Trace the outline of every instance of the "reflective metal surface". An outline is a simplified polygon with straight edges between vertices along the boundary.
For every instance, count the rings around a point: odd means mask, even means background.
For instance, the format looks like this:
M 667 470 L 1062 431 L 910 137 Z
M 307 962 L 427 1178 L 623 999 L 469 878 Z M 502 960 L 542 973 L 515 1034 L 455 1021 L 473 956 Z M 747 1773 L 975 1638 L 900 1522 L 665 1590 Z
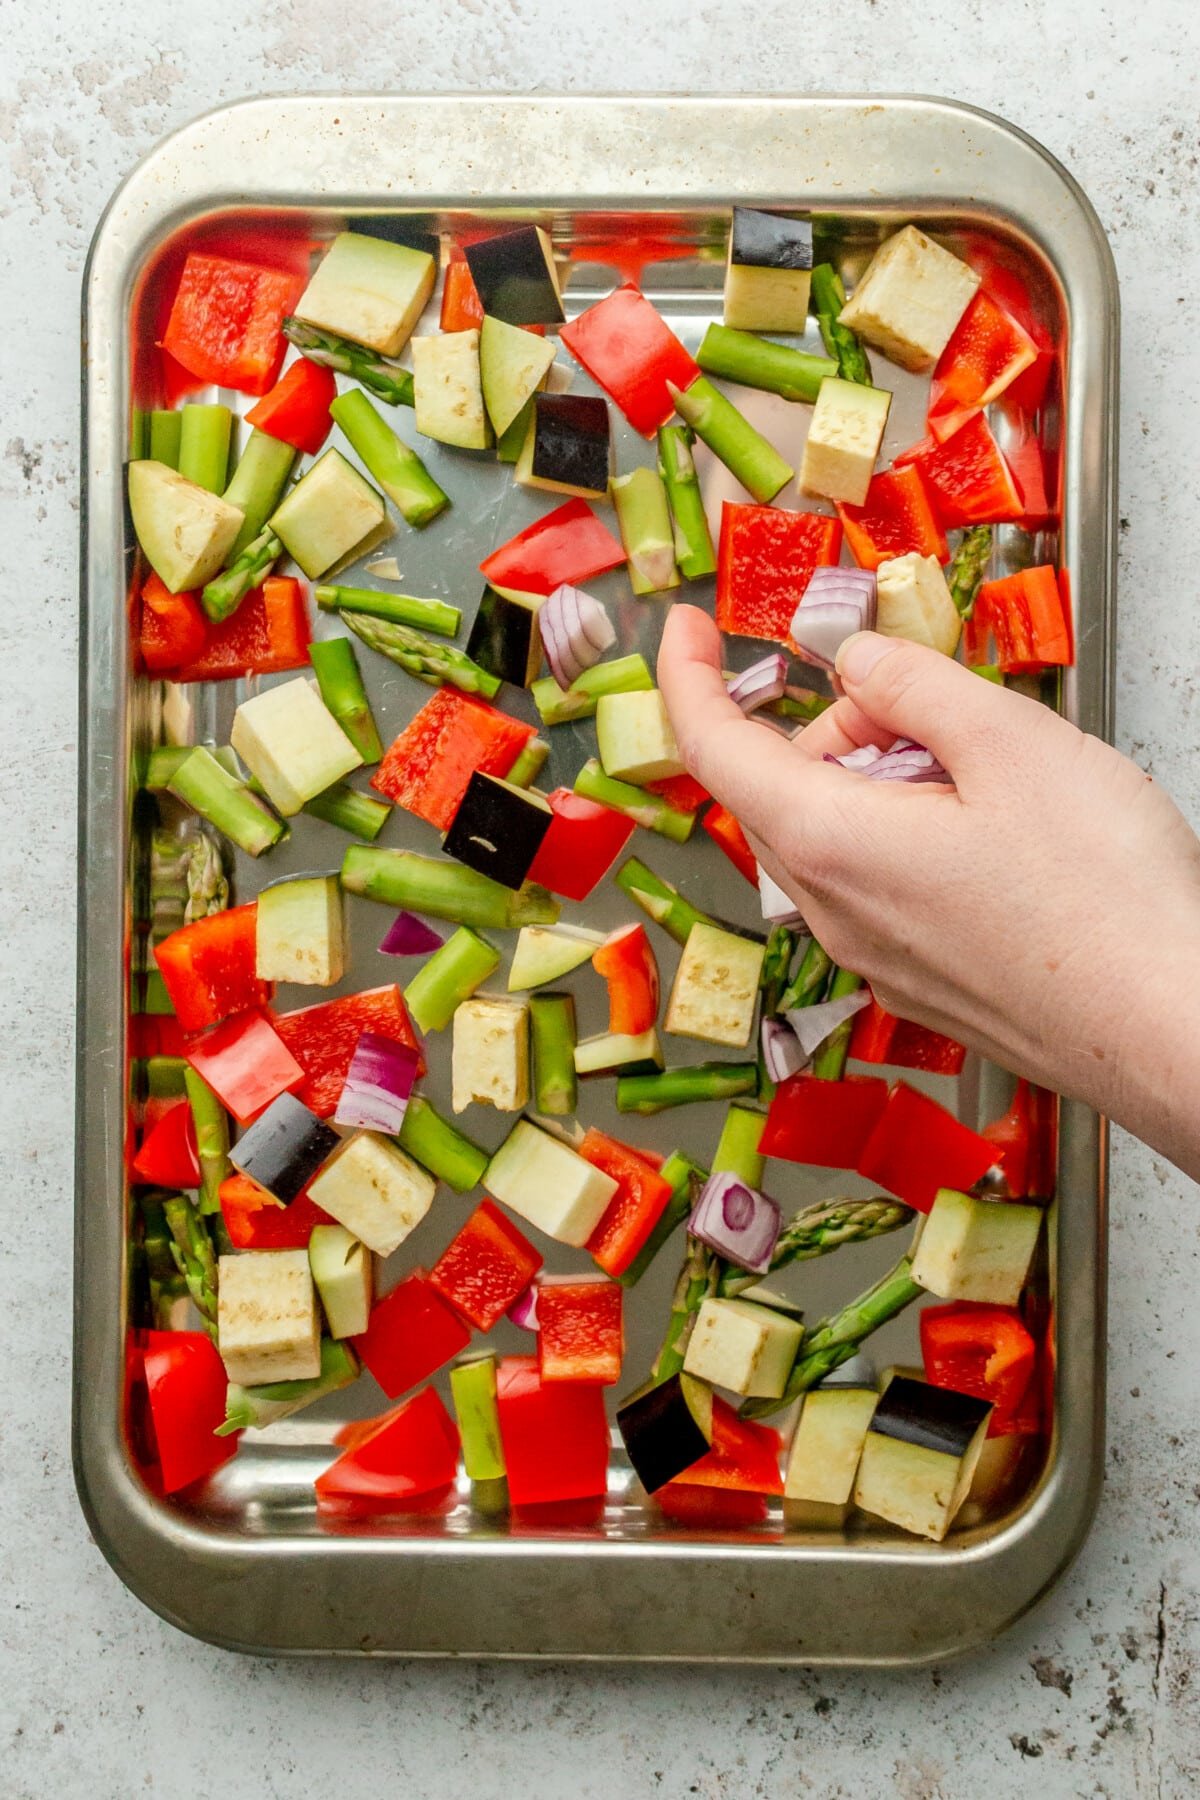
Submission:
M 318 1519 L 311 1490 L 341 1419 L 382 1405 L 370 1380 L 256 1438 L 198 1495 L 163 1503 L 142 1486 L 127 1452 L 123 1375 L 129 1298 L 126 1274 L 126 959 L 135 932 L 131 878 L 147 853 L 132 814 L 135 760 L 161 730 L 162 689 L 132 674 L 124 588 L 130 559 L 122 481 L 131 402 L 152 406 L 159 299 L 187 247 L 255 235 L 287 247 L 322 240 L 345 224 L 415 213 L 447 243 L 496 211 L 546 222 L 569 272 L 565 304 L 572 315 L 631 273 L 689 344 L 720 311 L 724 236 L 731 200 L 811 209 L 828 248 L 853 275 L 888 229 L 911 219 L 968 253 L 993 255 L 1023 278 L 1062 351 L 1062 393 L 1039 416 L 1048 467 L 1061 473 L 1061 541 L 1077 604 L 1079 664 L 1064 680 L 1060 703 L 1084 728 L 1106 734 L 1110 721 L 1118 303 L 1108 245 L 1073 181 L 1032 142 L 988 115 L 927 99 L 412 99 L 319 97 L 248 102 L 206 117 L 165 141 L 117 193 L 94 241 L 85 284 L 85 424 L 76 1285 L 75 1454 L 79 1490 L 97 1541 L 130 1588 L 180 1627 L 238 1649 L 300 1652 L 904 1662 L 943 1656 L 993 1637 L 1056 1579 L 1086 1533 L 1102 1464 L 1105 1216 L 1103 1127 L 1085 1108 L 1063 1106 L 1059 1193 L 1046 1279 L 1056 1321 L 1058 1424 L 1047 1456 L 1033 1459 L 1007 1511 L 975 1518 L 937 1547 L 863 1519 L 842 1534 L 801 1529 L 775 1508 L 762 1530 L 703 1539 L 672 1526 L 642 1500 L 617 1446 L 607 1499 L 595 1518 L 490 1517 L 474 1509 L 467 1486 L 439 1513 L 350 1526 Z M 381 552 L 398 556 L 406 590 L 476 604 L 479 555 L 549 508 L 494 462 L 420 444 L 454 507 L 424 535 L 398 530 Z M 757 926 L 754 895 L 711 846 L 679 848 L 642 832 L 633 849 L 707 908 Z M 721 1119 L 716 1106 L 620 1120 L 608 1084 L 588 1085 L 583 1118 L 655 1148 L 710 1153 Z M 864 1287 L 900 1253 L 899 1235 L 800 1267 L 789 1288 L 815 1316 Z M 237 858 L 238 897 L 290 870 L 337 867 L 348 840 L 331 827 L 301 819 L 289 843 L 258 866 Z M 639 1378 L 663 1329 L 676 1258 L 669 1248 L 631 1299 L 627 1387 Z M 359 654 L 385 743 L 429 692 L 361 646 Z M 343 991 L 407 977 L 405 967 L 375 955 L 388 912 L 354 900 L 352 972 Z M 633 601 L 621 572 L 593 585 L 617 619 L 622 648 L 655 649 L 664 603 Z M 1002 1109 L 1005 1078 L 970 1059 L 961 1081 L 928 1084 L 973 1123 Z M 896 390 L 884 456 L 921 435 L 924 383 L 877 361 L 877 379 Z M 443 1191 L 396 1264 L 429 1263 L 472 1205 Z M 191 735 L 224 738 L 245 683 L 188 689 Z M 862 1184 L 774 1163 L 772 1187 L 786 1208 Z M 784 451 L 802 439 L 809 410 L 759 395 L 746 401 Z M 1003 528 L 996 568 L 1058 555 L 1059 536 Z M 549 782 L 570 779 L 591 746 L 587 727 L 555 727 Z M 881 1363 L 915 1359 L 915 1320 L 899 1319 L 872 1345 Z M 434 848 L 427 828 L 398 811 L 380 842 Z M 577 917 L 613 925 L 628 916 L 608 883 Z M 577 983 L 581 1033 L 600 1028 L 596 989 Z M 466 1128 L 494 1144 L 509 1122 L 471 1117 Z M 640 441 L 620 427 L 616 466 L 629 467 Z M 711 504 L 731 489 L 712 466 L 704 475 Z M 672 1058 L 702 1060 L 705 1047 L 671 1040 Z M 439 1057 L 429 1091 L 444 1103 L 445 1056 Z M 280 1007 L 305 1005 L 312 990 L 282 989 Z M 506 689 L 503 703 L 532 717 L 527 697 Z M 667 980 L 675 947 L 656 940 Z M 411 413 L 388 417 L 411 437 Z M 501 1350 L 529 1344 L 512 1328 Z

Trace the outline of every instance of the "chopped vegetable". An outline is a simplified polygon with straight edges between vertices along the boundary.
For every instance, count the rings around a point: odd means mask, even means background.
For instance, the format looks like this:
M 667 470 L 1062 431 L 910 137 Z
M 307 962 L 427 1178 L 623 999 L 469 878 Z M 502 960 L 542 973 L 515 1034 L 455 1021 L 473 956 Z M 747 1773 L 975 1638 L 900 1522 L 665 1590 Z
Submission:
M 303 1071 L 277 1033 L 272 1022 L 261 1011 L 251 1010 L 227 1019 L 189 1040 L 185 1053 L 188 1062 L 240 1124 L 248 1124 L 283 1093 L 296 1089 L 303 1079 Z
M 361 390 L 350 390 L 334 399 L 328 411 L 383 492 L 392 500 L 409 525 L 422 528 L 448 507 L 450 499 L 430 474 L 419 456 L 381 417 Z
M 434 1288 L 425 1270 L 414 1269 L 373 1306 L 366 1332 L 354 1340 L 354 1347 L 368 1370 L 389 1398 L 395 1398 L 425 1379 L 466 1348 L 472 1334 L 456 1312 Z
M 525 924 L 554 924 L 560 908 L 543 887 L 530 883 L 514 891 L 468 868 L 405 851 L 354 846 L 346 852 L 341 875 L 343 886 L 349 891 L 389 905 L 417 908 L 435 917 L 482 928 L 516 929 Z
M 865 503 L 882 441 L 892 397 L 888 391 L 830 376 L 821 383 L 804 449 L 799 478 L 801 492 L 859 506 Z
M 1037 360 L 1038 347 L 1028 332 L 997 304 L 984 287 L 977 290 L 960 319 L 939 358 L 931 379 L 928 419 L 930 431 L 939 442 L 954 435 L 970 416 L 988 406 Z
M 792 513 L 773 507 L 742 505 L 726 501 L 722 507 L 717 578 L 716 621 L 722 631 L 788 643 L 794 615 L 818 566 L 837 564 L 843 530 L 838 520 L 811 513 Z
M 204 1331 L 149 1331 L 141 1360 L 153 1433 L 154 1449 L 165 1494 L 174 1493 L 215 1472 L 236 1453 L 237 1437 L 217 1437 L 226 1413 L 226 1373 L 216 1348 Z
M 153 570 L 171 594 L 201 588 L 222 569 L 243 524 L 242 511 L 165 465 L 146 459 L 131 464 L 127 475 L 130 512 L 137 540 Z
M 350 586 L 325 584 L 313 590 L 318 606 L 324 610 L 339 610 L 344 614 L 363 615 L 401 625 L 421 628 L 443 636 L 454 637 L 460 629 L 462 616 L 460 609 L 442 601 Z
M 658 432 L 658 472 L 665 485 L 674 528 L 675 558 L 680 574 L 689 579 L 696 579 L 715 572 L 716 562 L 703 500 L 691 450 L 695 435 L 689 426 L 663 425 Z
M 937 1191 L 913 1256 L 912 1278 L 918 1285 L 946 1300 L 970 1300 L 1014 1307 L 1026 1281 L 1044 1216 L 1040 1207 L 1002 1200 L 982 1200 L 944 1186 Z
M 762 944 L 708 924 L 698 922 L 689 934 L 673 983 L 664 1022 L 666 1031 L 734 1048 L 744 1048 L 750 1041 L 764 951 Z
M 360 1335 L 366 1330 L 373 1298 L 374 1277 L 372 1256 L 363 1244 L 339 1223 L 314 1225 L 307 1245 L 311 1272 L 331 1339 L 337 1341 Z
M 262 890 L 257 905 L 256 930 L 256 971 L 262 979 L 328 987 L 341 980 L 346 965 L 346 931 L 342 891 L 336 875 L 283 880 Z
M 616 643 L 616 634 L 604 606 L 592 596 L 563 583 L 547 598 L 538 615 L 540 637 L 556 683 L 565 692 Z
M 1023 497 L 982 413 L 973 414 L 955 433 L 939 442 L 929 438 L 898 455 L 894 467 L 914 465 L 922 476 L 941 524 L 946 528 L 1020 520 L 1026 511 Z
M 734 1098 L 753 1093 L 757 1086 L 757 1068 L 755 1064 L 739 1064 L 711 1062 L 665 1070 L 660 1073 L 620 1075 L 617 1086 L 617 1107 L 618 1111 L 651 1114 L 672 1106 Z
M 924 1308 L 920 1315 L 921 1352 L 927 1382 L 983 1399 L 994 1407 L 988 1435 L 1003 1436 L 1012 1431 L 1033 1377 L 1036 1359 L 1036 1342 L 1015 1308 L 983 1303 L 959 1302 Z
M 740 824 L 729 811 L 718 803 L 707 809 L 701 821 L 704 830 L 745 878 L 757 888 L 758 884 L 758 865 Z
M 1047 667 L 1072 665 L 1074 661 L 1070 600 L 1065 581 L 1049 565 L 1040 565 L 1002 579 L 982 583 L 967 631 L 967 660 L 974 665 L 982 661 L 985 643 L 994 638 L 1000 670 L 1004 674 L 1034 673 Z
M 410 1101 L 399 1136 L 399 1145 L 432 1174 L 459 1193 L 468 1192 L 480 1182 L 488 1164 L 488 1155 L 439 1115 L 424 1097 L 414 1095 Z
M 743 385 L 771 391 L 790 401 L 816 402 L 823 381 L 839 374 L 836 361 L 814 356 L 745 331 L 714 323 L 708 326 L 697 354 L 700 368 L 707 374 Z
M 602 1269 L 615 1279 L 625 1275 L 657 1225 L 672 1196 L 672 1183 L 638 1152 L 592 1127 L 587 1131 L 578 1149 L 581 1156 L 616 1182 L 616 1190 L 587 1242 L 587 1249 Z
M 553 817 L 529 869 L 530 880 L 573 901 L 586 899 L 626 846 L 636 824 L 621 811 L 563 787 L 546 796 Z
M 586 1278 L 544 1285 L 539 1291 L 537 1316 L 539 1377 L 543 1383 L 572 1382 L 611 1385 L 620 1379 L 624 1347 L 623 1328 L 623 1289 L 613 1281 Z
M 603 1495 L 607 1488 L 609 1436 L 602 1389 L 592 1382 L 544 1383 L 535 1356 L 503 1357 L 497 1369 L 497 1401 L 502 1444 L 511 1501 L 516 1506 L 568 1501 Z
M 490 1354 L 464 1357 L 451 1369 L 449 1378 L 453 1403 L 460 1433 L 464 1471 L 471 1482 L 495 1481 L 503 1478 L 506 1471 L 500 1435 L 497 1402 L 496 1358 Z
M 218 1282 L 219 1300 L 218 1344 L 230 1380 L 249 1387 L 268 1382 L 312 1379 L 320 1375 L 320 1332 L 318 1308 L 306 1250 L 245 1251 L 220 1257 Z
M 825 567 L 814 570 L 789 625 L 789 638 L 802 658 L 832 674 L 842 645 L 848 637 L 860 631 L 875 628 L 878 606 L 876 579 L 870 571 Z
M 250 855 L 257 857 L 287 835 L 287 827 L 241 781 L 234 779 L 205 747 L 197 746 L 190 750 L 174 770 L 169 782 L 169 790 L 202 817 L 208 820 L 236 845 Z M 264 971 L 264 979 L 277 979 Z
M 495 235 L 464 246 L 464 255 L 485 313 L 512 325 L 559 324 L 564 318 L 550 234 L 537 225 L 511 227 Z
M 486 1105 L 505 1112 L 520 1112 L 529 1100 L 529 1013 L 527 1003 L 507 998 L 479 996 L 463 1001 L 453 1013 L 452 1064 L 452 1107 L 457 1114 L 474 1104 Z
M 307 1187 L 314 1202 L 379 1256 L 389 1256 L 410 1234 L 429 1210 L 437 1184 L 432 1176 L 397 1145 L 374 1130 L 360 1130 L 342 1140 Z
M 236 1013 L 266 1005 L 270 997 L 270 987 L 256 976 L 256 908 L 253 903 L 206 916 L 174 932 L 155 947 L 154 958 L 183 1031 L 198 1032 Z
M 774 1398 L 781 1397 L 804 1333 L 801 1323 L 754 1302 L 709 1297 L 702 1301 L 687 1348 L 683 1368 L 689 1374 L 742 1395 Z
M 878 248 L 839 316 L 841 323 L 856 331 L 902 367 L 918 372 L 930 367 L 941 354 L 980 283 L 979 274 L 913 226 L 909 224 Z
M 492 1158 L 482 1181 L 486 1191 L 553 1239 L 579 1248 L 585 1245 L 595 1230 L 618 1187 L 616 1180 L 593 1165 L 563 1141 L 522 1118 Z
M 776 1202 L 732 1173 L 714 1170 L 698 1196 L 688 1227 L 689 1232 L 726 1260 L 764 1275 L 771 1267 L 776 1245 L 782 1226 L 782 1215 Z
M 711 1444 L 713 1429 L 713 1396 L 709 1387 L 679 1370 L 662 1382 L 649 1382 L 622 1401 L 617 1411 L 617 1423 L 631 1464 L 646 1493 L 653 1493 L 672 1481 L 703 1457 Z
M 577 1085 L 575 1065 L 576 1031 L 574 998 L 568 992 L 533 995 L 529 1002 L 534 1107 L 539 1113 L 550 1116 L 570 1116 L 577 1108 Z
M 304 1078 L 295 1095 L 320 1117 L 328 1117 L 334 1113 L 362 1031 L 371 1031 L 419 1052 L 420 1047 L 415 1037 L 398 987 L 392 983 L 372 990 L 344 996 L 274 1017 L 275 1030 L 301 1066 Z
M 887 1083 L 876 1077 L 850 1076 L 838 1081 L 822 1081 L 802 1073 L 781 1083 L 769 1109 L 759 1146 L 764 1155 L 820 1167 L 855 1169 L 887 1103 Z
M 180 1100 L 167 1108 L 145 1134 L 132 1164 L 132 1176 L 135 1181 L 158 1187 L 193 1189 L 200 1186 L 201 1174 L 191 1110 L 186 1100 Z
M 520 485 L 546 492 L 577 495 L 584 498 L 603 499 L 607 496 L 611 461 L 611 435 L 607 403 L 597 396 L 565 393 L 537 393 L 533 398 L 524 442 L 516 464 L 515 477 Z
M 162 339 L 162 347 L 200 381 L 260 396 L 268 391 L 278 374 L 285 346 L 281 331 L 283 318 L 294 309 L 301 283 L 294 275 L 219 256 L 189 252 Z
M 399 363 L 378 355 L 340 335 L 321 330 L 294 317 L 284 318 L 282 329 L 287 339 L 311 361 L 350 375 L 370 392 L 388 404 L 412 406 L 414 400 L 412 372 Z
M 267 527 L 258 536 L 252 539 L 238 555 L 234 556 L 222 573 L 205 584 L 201 594 L 202 608 L 208 619 L 218 623 L 236 611 L 249 591 L 260 584 L 271 572 L 283 549 L 281 542 Z
M 348 560 L 368 554 L 390 530 L 384 499 L 335 448 L 327 449 L 285 496 L 267 523 L 306 575 L 315 580 Z
M 849 548 L 861 568 L 876 570 L 883 561 L 913 552 L 934 557 L 941 565 L 947 561 L 950 550 L 932 509 L 929 495 L 919 472 L 910 464 L 873 476 L 863 505 L 839 503 L 837 509 Z
M 337 395 L 336 379 L 330 369 L 302 358 L 295 362 L 245 416 L 248 425 L 300 452 L 314 456 L 321 450 L 332 426 L 331 406 Z
M 288 1091 L 279 1095 L 241 1136 L 229 1154 L 232 1164 L 242 1175 L 284 1206 L 297 1200 L 330 1154 L 338 1147 L 338 1135 Z
M 315 642 L 310 649 L 310 657 L 324 704 L 350 741 L 364 763 L 378 762 L 382 758 L 383 750 L 352 644 L 344 637 Z
M 618 887 L 672 937 L 680 944 L 685 944 L 692 927 L 698 923 L 714 924 L 711 919 L 688 901 L 680 892 L 652 871 L 637 858 L 628 858 L 614 877 Z
M 548 803 L 541 794 L 515 786 L 492 775 L 474 770 L 442 844 L 444 852 L 478 873 L 512 890 L 519 890 L 527 878 L 554 817 Z
M 593 967 L 605 982 L 608 993 L 610 1033 L 637 1036 L 651 1029 L 657 1018 L 659 998 L 659 974 L 656 960 L 644 927 L 640 924 L 622 928 L 608 937 L 592 954 Z
M 220 1210 L 233 1249 L 275 1249 L 306 1248 L 317 1225 L 332 1223 L 328 1215 L 303 1193 L 286 1206 L 279 1203 L 253 1180 L 240 1174 L 232 1174 L 221 1183 Z
M 298 678 L 245 699 L 237 708 L 230 736 L 231 745 L 263 787 L 276 810 L 289 817 L 363 761 L 360 754 L 307 680 Z
M 389 799 L 443 831 L 449 828 L 465 796 L 473 773 L 504 777 L 533 732 L 529 725 L 509 718 L 478 699 L 447 688 L 435 693 L 390 746 L 370 784 Z
M 956 1119 L 945 1107 L 901 1081 L 892 1088 L 868 1141 L 861 1148 L 855 1165 L 860 1174 L 899 1195 L 907 1204 L 922 1212 L 928 1212 L 940 1188 L 952 1186 L 968 1189 L 986 1173 L 995 1158 L 989 1142 Z
M 616 511 L 633 594 L 641 596 L 678 588 L 680 579 L 675 560 L 675 539 L 665 483 L 656 468 L 642 466 L 610 480 L 609 489 Z
M 583 499 L 574 498 L 538 520 L 489 555 L 478 565 L 485 578 L 494 586 L 547 595 L 563 583 L 578 585 L 625 562 L 624 550 Z
M 542 661 L 542 639 L 540 629 L 541 596 L 498 591 L 489 587 L 484 590 L 468 642 L 468 654 L 489 674 L 495 677 L 497 688 L 503 680 L 518 686 L 529 686 L 539 671 Z
M 654 684 L 648 665 L 638 652 L 594 667 L 579 675 L 564 693 L 555 675 L 531 683 L 530 691 L 543 723 L 553 725 L 594 716 L 600 696 L 611 694 L 650 690 Z
M 291 447 L 259 430 L 252 430 L 222 498 L 243 512 L 243 523 L 229 554 L 230 565 L 259 537 L 282 497 L 294 467 L 297 453 Z
M 299 300 L 285 308 L 303 322 L 353 341 L 386 357 L 396 357 L 407 342 L 431 294 L 436 276 L 435 258 L 427 252 L 385 239 L 344 231 L 333 239 Z
M 480 329 L 479 351 L 482 394 L 489 419 L 497 437 L 502 436 L 520 417 L 545 380 L 555 356 L 555 344 L 496 318 L 485 315 L 476 295 L 469 269 L 465 263 L 451 263 L 446 271 L 441 324 L 442 331 L 454 331 L 478 325 Z M 453 290 L 468 283 L 479 310 L 472 317 L 461 314 L 456 320 L 448 320 L 447 313 Z
M 429 1282 L 477 1331 L 489 1332 L 533 1280 L 544 1259 L 492 1201 L 482 1201 L 444 1251 L 429 1273 Z
M 758 502 L 767 503 L 790 481 L 795 472 L 727 398 L 702 375 L 683 391 L 671 383 L 670 389 L 677 411 L 685 422 Z
M 691 835 L 695 822 L 695 813 L 679 810 L 646 789 L 606 774 L 596 759 L 589 759 L 577 773 L 574 793 L 622 815 L 639 825 L 680 843 L 686 842 Z M 660 760 L 671 761 L 668 754 Z
M 369 1516 L 374 1512 L 401 1511 L 453 1483 L 458 1458 L 459 1435 L 441 1400 L 432 1388 L 426 1388 L 377 1420 L 315 1480 L 318 1510 L 352 1517 Z
M 813 252 L 812 224 L 808 218 L 794 218 L 779 213 L 734 206 L 732 215 L 724 292 L 724 316 L 726 325 L 750 332 L 769 331 L 800 334 L 805 330 Z
M 308 666 L 310 659 L 310 625 L 303 587 L 295 577 L 269 577 L 261 586 L 248 593 L 231 616 L 207 627 L 207 641 L 172 673 L 172 679 L 183 683 L 283 672 Z
M 393 1134 L 400 1131 L 421 1061 L 418 1052 L 391 1039 L 365 1030 L 358 1041 L 334 1115 L 335 1122 L 344 1126 Z
M 789 1451 L 783 1492 L 789 1501 L 801 1501 L 843 1508 L 851 1498 L 865 1438 L 878 1401 L 878 1394 L 869 1386 L 838 1386 L 818 1389 L 806 1394 Z
M 411 1019 L 421 1033 L 444 1029 L 450 1022 L 457 1007 L 479 987 L 499 965 L 500 953 L 467 927 L 460 927 L 445 943 L 438 946 L 405 990 L 405 1000 Z
M 415 413 L 417 430 L 425 436 L 454 447 L 479 450 L 488 448 L 494 439 L 483 401 L 479 357 L 479 331 L 474 328 L 454 333 L 413 339 L 412 345 Z
M 966 1497 L 985 1438 L 990 1409 L 986 1401 L 896 1376 L 880 1398 L 864 1440 L 854 1493 L 856 1505 L 908 1530 L 936 1541 L 942 1541 Z
M 877 614 L 874 628 L 882 635 L 903 638 L 923 644 L 951 657 L 956 652 L 961 632 L 961 617 L 936 557 L 910 553 L 882 561 L 876 570 L 877 593 Z
M 170 671 L 191 660 L 203 650 L 208 634 L 205 616 L 194 594 L 189 592 L 171 593 L 153 570 L 141 590 L 141 607 L 138 636 L 138 646 L 144 667 L 151 673 Z
M 855 1018 L 848 1055 L 854 1060 L 924 1070 L 935 1074 L 956 1075 L 961 1072 L 966 1054 L 965 1048 L 953 1040 L 929 1029 L 898 1018 L 888 1013 L 872 997 L 867 1007 Z
M 687 387 L 699 373 L 695 362 L 657 312 L 633 284 L 625 284 L 563 326 L 559 338 L 593 378 L 611 396 L 635 430 L 648 438 L 670 418 L 674 409 L 668 384 Z
M 323 1336 L 320 1347 L 320 1373 L 315 1377 L 303 1380 L 269 1382 L 246 1387 L 230 1381 L 227 1389 L 225 1417 L 216 1434 L 221 1437 L 247 1429 L 263 1429 L 352 1384 L 359 1375 L 359 1364 L 350 1347 Z

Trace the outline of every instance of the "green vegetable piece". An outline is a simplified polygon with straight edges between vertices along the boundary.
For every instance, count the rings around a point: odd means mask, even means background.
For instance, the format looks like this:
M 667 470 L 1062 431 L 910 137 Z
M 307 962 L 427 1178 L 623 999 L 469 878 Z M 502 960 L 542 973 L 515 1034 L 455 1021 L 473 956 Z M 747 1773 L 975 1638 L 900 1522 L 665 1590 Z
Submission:
M 500 1435 L 496 1388 L 496 1358 L 488 1354 L 458 1362 L 450 1371 L 450 1388 L 461 1439 L 464 1469 L 471 1482 L 502 1479 L 507 1472 Z

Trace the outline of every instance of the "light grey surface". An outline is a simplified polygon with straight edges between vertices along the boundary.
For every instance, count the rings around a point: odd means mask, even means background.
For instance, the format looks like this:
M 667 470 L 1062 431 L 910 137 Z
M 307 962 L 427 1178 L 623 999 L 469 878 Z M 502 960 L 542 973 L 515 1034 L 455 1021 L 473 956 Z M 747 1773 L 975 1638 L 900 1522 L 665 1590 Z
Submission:
M 41 8 L 9 0 L 0 141 L 0 316 L 5 320 L 0 539 L 8 657 L 2 764 L 13 805 L 3 840 L 3 1096 L 8 1204 L 0 1293 L 8 1379 L 0 1431 L 1 1789 L 15 1797 L 242 1796 L 373 1795 L 387 1782 L 419 1795 L 673 1795 L 964 1796 L 977 1794 L 1186 1795 L 1200 1778 L 1200 1725 L 1193 1659 L 1200 1646 L 1200 1580 L 1192 1542 L 1200 1471 L 1191 1371 L 1200 1342 L 1192 1295 L 1198 1243 L 1195 1190 L 1146 1153 L 1119 1141 L 1113 1167 L 1111 1449 L 1106 1497 L 1089 1548 L 1053 1599 L 992 1652 L 968 1663 L 910 1676 L 251 1664 L 184 1641 L 136 1606 L 87 1543 L 67 1468 L 70 1058 L 72 1019 L 76 363 L 78 282 L 94 218 L 118 178 L 165 128 L 245 91 L 311 87 L 850 88 L 937 90 L 997 110 L 1040 137 L 1081 178 L 1111 235 L 1123 281 L 1125 339 L 1119 736 L 1200 820 L 1191 685 L 1200 663 L 1200 628 L 1179 552 L 1194 539 L 1198 405 L 1195 70 L 1200 28 L 1161 0 L 1129 16 L 1099 6 L 974 8 L 943 0 L 920 17 L 902 0 L 843 5 L 491 4 L 379 10 L 374 28 L 329 0 L 259 5 L 241 17 L 164 5 Z

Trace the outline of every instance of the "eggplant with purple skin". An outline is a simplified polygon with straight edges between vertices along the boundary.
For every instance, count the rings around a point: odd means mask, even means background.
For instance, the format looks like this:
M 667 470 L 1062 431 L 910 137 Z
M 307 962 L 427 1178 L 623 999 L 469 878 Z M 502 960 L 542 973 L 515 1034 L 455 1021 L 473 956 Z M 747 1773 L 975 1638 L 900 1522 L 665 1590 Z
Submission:
M 485 588 L 467 644 L 467 655 L 491 675 L 517 686 L 527 687 L 537 677 L 542 663 L 543 649 L 539 626 L 539 615 L 544 597 L 511 590 L 500 590 L 490 586 Z
M 864 1440 L 853 1497 L 859 1507 L 909 1531 L 939 1542 L 944 1538 L 967 1495 L 986 1435 L 992 1408 L 987 1401 L 899 1375 L 892 1379 L 880 1398 Z
M 521 888 L 554 815 L 542 795 L 475 770 L 443 843 L 445 853 L 511 890 Z
M 611 458 L 611 435 L 608 402 L 594 395 L 538 393 L 535 397 L 525 440 L 515 471 L 516 482 L 534 489 L 592 499 L 607 500 Z
M 615 1417 L 631 1464 L 647 1494 L 653 1493 L 683 1473 L 711 1449 L 713 1400 L 712 1390 L 705 1384 L 680 1371 L 661 1383 L 648 1382 L 621 1402 Z
M 286 1205 L 295 1200 L 340 1141 L 338 1134 L 290 1093 L 281 1094 L 241 1136 L 229 1155 L 234 1168 Z
M 485 313 L 512 325 L 559 324 L 565 320 L 550 237 L 542 228 L 532 225 L 504 232 L 464 247 L 464 254 Z
M 803 333 L 806 326 L 813 253 L 811 220 L 748 208 L 734 206 L 724 296 L 724 323 L 741 330 Z

